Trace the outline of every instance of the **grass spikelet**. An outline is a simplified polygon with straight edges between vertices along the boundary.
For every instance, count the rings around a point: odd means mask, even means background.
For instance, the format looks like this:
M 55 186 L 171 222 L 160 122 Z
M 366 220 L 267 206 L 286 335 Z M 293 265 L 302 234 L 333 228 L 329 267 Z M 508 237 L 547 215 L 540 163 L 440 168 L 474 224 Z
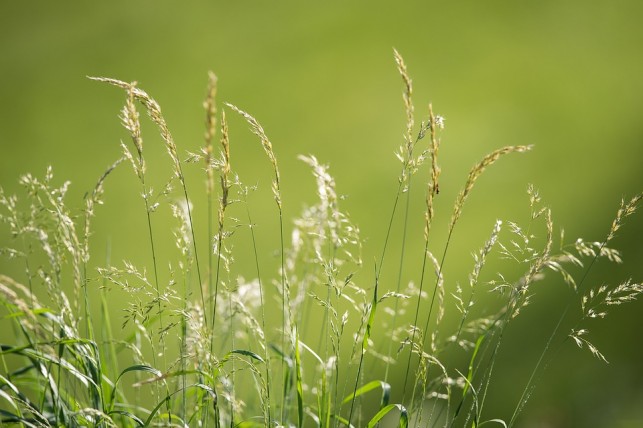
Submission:
M 280 210 L 282 208 L 280 184 L 281 182 L 279 170 L 276 157 L 274 153 L 272 145 L 263 128 L 255 118 L 246 112 L 229 103 L 225 104 L 234 111 L 240 114 L 248 123 L 252 131 L 260 140 L 262 146 L 272 165 L 274 173 L 274 178 L 272 190 L 274 198 Z
M 335 249 L 341 246 L 339 229 L 341 225 L 341 215 L 338 208 L 338 199 L 335 188 L 335 183 L 333 178 L 328 172 L 328 167 L 321 165 L 315 156 L 306 156 L 300 155 L 298 158 L 311 167 L 317 182 L 317 190 L 320 202 L 320 207 L 326 218 L 322 219 L 323 223 L 328 225 L 331 241 Z
M 213 140 L 216 133 L 217 123 L 216 116 L 217 110 L 215 101 L 217 90 L 217 77 L 211 70 L 208 74 L 208 81 L 207 94 L 203 106 L 206 112 L 206 129 L 204 134 L 205 144 L 205 148 L 207 155 L 206 160 L 206 168 L 208 168 L 211 164 L 213 153 Z
M 449 230 L 452 231 L 462 212 L 463 206 L 480 175 L 491 165 L 497 161 L 503 155 L 514 152 L 524 152 L 530 150 L 533 146 L 507 146 L 496 150 L 486 156 L 477 164 L 471 169 L 464 187 L 459 194 L 454 207 L 454 211 L 451 218 L 449 226 Z
M 212 308 L 212 327 L 213 329 L 216 316 L 217 303 L 219 292 L 218 293 L 219 276 L 221 264 L 222 250 L 223 242 L 225 238 L 225 232 L 224 227 L 226 210 L 229 205 L 229 193 L 232 186 L 230 182 L 230 175 L 231 171 L 230 160 L 230 156 L 229 135 L 225 112 L 222 110 L 221 123 L 221 158 L 217 163 L 220 170 L 220 187 L 221 193 L 219 199 L 219 203 L 217 219 L 218 223 L 217 239 L 216 239 L 214 252 L 217 256 L 216 277 L 214 281 L 214 296 Z
M 462 315 L 458 330 L 453 341 L 457 343 L 469 313 L 475 301 L 475 296 L 478 285 L 481 272 L 485 264 L 487 257 L 496 243 L 501 230 L 502 222 L 503 221 L 497 220 L 492 231 L 491 235 L 482 248 L 473 256 L 474 260 L 474 267 L 469 276 L 469 289 L 470 287 L 469 297 L 466 302 L 460 296 L 456 296 L 457 301 L 456 305 Z M 458 287 L 459 294 L 461 294 L 461 289 Z
M 137 87 L 135 83 L 129 83 L 112 78 L 96 77 L 88 77 L 92 80 L 106 83 L 124 89 L 128 92 L 128 97 L 132 97 L 143 104 L 147 111 L 150 118 L 157 126 L 174 166 L 174 172 L 177 178 L 183 181 L 183 175 L 176 145 L 170 131 L 162 114 L 160 106 L 157 102 L 144 91 Z M 139 150 L 139 145 L 136 149 Z M 142 151 L 142 144 L 140 147 Z
M 428 183 L 427 188 L 425 222 L 425 242 L 428 242 L 431 224 L 434 216 L 434 198 L 439 192 L 439 178 L 441 170 L 437 161 L 440 144 L 440 140 L 437 135 L 438 129 L 444 129 L 443 118 L 440 116 L 435 116 L 431 104 L 429 104 L 429 131 L 431 143 L 430 149 L 431 165 L 431 177 Z
M 229 193 L 232 186 L 230 178 L 231 171 L 230 154 L 230 147 L 228 126 L 226 118 L 225 111 L 222 111 L 221 122 L 221 154 L 221 190 L 219 219 L 219 228 L 222 229 L 225 215 L 225 211 L 230 203 L 229 198 Z
M 406 131 L 404 137 L 406 144 L 400 147 L 399 157 L 407 161 L 412 159 L 413 146 L 415 142 L 413 137 L 414 119 L 414 107 L 412 101 L 412 95 L 413 91 L 412 86 L 412 81 L 408 74 L 407 67 L 402 57 L 397 50 L 394 49 L 394 56 L 400 76 L 401 76 L 404 84 L 403 98 L 405 107 L 406 117 Z M 406 167 L 403 172 L 402 181 L 405 182 L 408 178 Z
M 125 129 L 129 132 L 138 155 L 139 161 L 142 161 L 143 157 L 143 142 L 141 134 L 139 115 L 135 105 L 134 91 L 136 87 L 136 82 L 132 82 L 127 90 L 128 95 L 126 101 L 126 103 L 122 110 L 120 118 L 121 118 L 121 122 Z M 145 169 L 141 167 L 141 172 Z
M 579 348 L 583 348 L 586 346 L 594 356 L 606 363 L 608 362 L 604 355 L 588 340 L 584 337 L 589 331 L 585 329 L 579 330 L 573 330 L 568 337 L 572 338 Z
M 213 245 L 212 241 L 213 237 L 212 225 L 213 221 L 214 163 L 213 155 L 214 149 L 213 144 L 213 140 L 216 133 L 216 113 L 217 113 L 215 101 L 217 89 L 217 77 L 211 70 L 208 74 L 208 84 L 206 96 L 203 105 L 206 112 L 205 126 L 206 128 L 204 134 L 205 146 L 203 150 L 204 156 L 206 176 L 206 190 L 208 210 L 208 227 L 209 247 Z M 208 289 L 212 294 L 213 282 L 213 251 L 208 250 Z M 214 314 L 216 302 L 214 306 L 210 306 L 209 310 L 214 320 Z
M 624 200 L 621 201 L 621 205 L 617 213 L 617 215 L 612 224 L 608 235 L 605 241 L 605 245 L 606 244 L 613 239 L 616 233 L 620 228 L 626 218 L 634 213 L 636 209 L 638 204 L 643 198 L 643 193 L 640 193 L 635 196 L 626 204 Z
M 584 318 L 604 318 L 608 313 L 609 307 L 633 301 L 643 292 L 643 284 L 632 283 L 631 279 L 622 283 L 613 289 L 609 289 L 607 285 L 602 285 L 597 289 L 593 289 L 581 299 L 581 307 Z

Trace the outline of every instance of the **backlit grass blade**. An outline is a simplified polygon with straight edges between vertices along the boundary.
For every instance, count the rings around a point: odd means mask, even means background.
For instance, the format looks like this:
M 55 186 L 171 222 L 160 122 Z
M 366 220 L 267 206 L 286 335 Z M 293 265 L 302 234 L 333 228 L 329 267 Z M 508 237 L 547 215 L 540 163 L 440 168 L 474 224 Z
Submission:
M 139 427 L 145 426 L 145 422 L 141 419 L 135 415 L 130 412 L 122 410 L 114 410 L 109 413 L 110 417 L 112 415 L 120 415 L 130 419 L 136 423 Z
M 378 388 L 382 388 L 381 408 L 387 406 L 390 396 L 391 387 L 388 383 L 378 380 L 374 380 L 359 388 L 355 392 L 344 398 L 341 404 L 345 404 L 351 401 L 360 396 Z
M 197 383 L 188 386 L 184 388 L 180 388 L 169 394 L 158 403 L 150 413 L 147 419 L 144 423 L 143 427 L 149 427 L 153 421 L 156 416 L 159 409 L 164 405 L 170 401 L 171 397 L 188 389 L 196 388 L 201 389 L 205 391 L 211 396 L 216 399 L 217 395 L 213 388 L 203 384 Z
M 233 350 L 227 353 L 223 359 L 223 361 L 226 361 L 230 359 L 234 354 L 246 356 L 251 358 L 262 363 L 264 363 L 265 362 L 263 358 L 257 354 L 253 352 L 245 350 L 239 349 L 235 350 Z
M 391 404 L 382 408 L 368 423 L 367 428 L 372 428 L 376 426 L 387 414 L 396 409 L 400 412 L 400 416 L 398 424 L 399 428 L 408 428 L 408 415 L 405 407 L 400 404 Z
M 368 321 L 366 326 L 362 343 L 362 350 L 355 382 L 353 395 L 357 397 L 357 387 L 359 380 L 365 354 L 367 350 L 372 328 L 374 324 L 375 317 L 378 301 L 378 279 L 376 274 L 375 286 L 373 293 L 373 297 L 370 308 Z M 354 408 L 355 400 L 351 400 L 351 406 L 348 420 L 351 421 Z
M 33 424 L 27 419 L 19 415 L 16 415 L 12 413 L 2 409 L 0 409 L 0 415 L 2 415 L 2 419 L 0 419 L 0 425 L 20 423 L 24 426 L 28 427 L 38 428 L 44 425 L 37 425 Z
M 297 399 L 298 411 L 298 427 L 301 428 L 303 425 L 304 410 L 303 399 L 302 374 L 301 371 L 301 361 L 299 345 L 299 335 L 295 327 L 294 336 L 295 334 L 295 360 L 296 382 Z
M 110 395 L 110 399 L 109 404 L 110 411 L 114 409 L 114 404 L 115 396 L 118 390 L 117 386 L 120 380 L 126 373 L 133 372 L 144 372 L 153 374 L 155 377 L 159 378 L 163 375 L 159 370 L 147 365 L 133 365 L 124 369 L 119 375 L 114 383 L 114 386 Z

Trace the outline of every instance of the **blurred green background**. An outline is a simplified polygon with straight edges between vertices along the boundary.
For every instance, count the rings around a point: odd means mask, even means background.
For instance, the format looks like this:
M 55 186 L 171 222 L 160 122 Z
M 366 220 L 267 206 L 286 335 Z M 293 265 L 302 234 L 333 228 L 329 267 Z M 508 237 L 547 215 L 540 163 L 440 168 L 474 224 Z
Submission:
M 202 143 L 204 116 L 202 106 L 208 69 L 219 75 L 219 101 L 229 101 L 257 117 L 271 138 L 282 169 L 286 220 L 314 199 L 315 186 L 308 169 L 295 155 L 312 153 L 330 166 L 340 192 L 348 197 L 342 204 L 367 240 L 364 255 L 368 272 L 383 243 L 388 214 L 397 183 L 399 164 L 392 154 L 402 142 L 405 122 L 400 80 L 392 57 L 393 46 L 404 56 L 413 80 L 418 121 L 425 116 L 429 101 L 446 120 L 441 152 L 442 177 L 435 252 L 451 212 L 451 205 L 471 166 L 492 149 L 511 144 L 535 144 L 534 151 L 502 160 L 480 179 L 456 231 L 446 277 L 449 287 L 464 281 L 472 263 L 469 255 L 483 244 L 496 218 L 522 220 L 527 216 L 526 184 L 533 182 L 553 211 L 556 228 L 564 227 L 568 242 L 579 236 L 591 241 L 604 239 L 621 199 L 643 190 L 643 125 L 643 3 L 638 1 L 440 2 L 218 2 L 118 1 L 104 2 L 3 2 L 0 6 L 0 183 L 8 194 L 18 191 L 17 178 L 28 171 L 40 175 L 51 164 L 58 180 L 72 180 L 69 201 L 80 208 L 83 195 L 120 153 L 119 140 L 128 141 L 117 117 L 124 100 L 122 91 L 88 80 L 85 76 L 105 76 L 135 81 L 159 102 L 183 157 L 187 150 L 196 151 Z M 641 334 L 643 301 L 616 309 L 605 321 L 592 326 L 593 341 L 611 362 L 607 365 L 568 344 L 545 373 L 519 425 L 529 427 L 635 427 L 643 422 L 643 375 Z M 556 319 L 558 281 L 550 284 L 508 335 L 490 416 L 507 419 Z M 134 243 L 144 238 L 138 184 L 128 167 L 117 170 L 107 183 L 106 206 L 98 211 L 94 241 L 99 265 L 107 238 L 120 259 L 142 260 Z M 247 184 L 259 182 L 264 191 L 257 204 L 258 213 L 272 209 L 269 193 L 270 170 L 259 145 L 239 118 L 230 117 L 233 166 Z M 601 263 L 589 279 L 593 284 L 643 278 L 643 221 L 640 213 L 630 219 L 613 244 L 624 251 L 625 266 L 605 269 Z M 144 129 L 151 175 L 163 176 L 170 165 L 151 125 Z M 199 194 L 203 180 L 195 167 L 187 184 Z M 423 194 L 418 180 L 415 226 L 420 227 Z M 20 268 L 1 260 L 0 271 L 20 276 Z M 421 248 L 421 233 L 414 233 L 408 247 Z M 395 255 L 384 273 L 394 275 Z M 393 243 L 389 251 L 396 255 L 400 243 Z

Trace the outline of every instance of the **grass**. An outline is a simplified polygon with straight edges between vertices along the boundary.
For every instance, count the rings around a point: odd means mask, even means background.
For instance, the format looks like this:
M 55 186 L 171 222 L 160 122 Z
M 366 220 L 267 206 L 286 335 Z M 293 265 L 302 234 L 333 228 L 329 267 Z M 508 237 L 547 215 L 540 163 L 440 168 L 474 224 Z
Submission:
M 43 178 L 27 175 L 19 179 L 25 190 L 19 198 L 0 191 L 1 219 L 13 239 L 1 252 L 24 270 L 22 279 L 0 274 L 3 326 L 11 332 L 12 342 L 1 347 L 0 414 L 3 425 L 33 427 L 64 426 L 204 426 L 225 427 L 280 426 L 360 427 L 389 426 L 516 426 L 540 377 L 560 349 L 572 342 L 604 361 L 606 357 L 589 341 L 588 321 L 603 318 L 619 305 L 636 299 L 643 291 L 643 285 L 631 280 L 619 284 L 593 287 L 588 275 L 599 258 L 620 264 L 621 254 L 609 244 L 640 203 L 643 193 L 623 201 L 602 242 L 557 239 L 551 214 L 532 185 L 527 188 L 530 216 L 526 224 L 497 220 L 477 253 L 466 285 L 452 285 L 444 273 L 445 260 L 464 257 L 449 250 L 470 194 L 484 171 L 505 156 L 530 151 L 529 146 L 507 146 L 491 152 L 472 168 L 454 204 L 450 221 L 444 226 L 433 224 L 440 192 L 439 140 L 446 121 L 429 107 L 427 118 L 416 124 L 412 82 L 402 57 L 395 51 L 395 62 L 402 79 L 406 126 L 397 157 L 401 164 L 397 190 L 381 223 L 387 232 L 373 266 L 363 262 L 360 231 L 344 211 L 328 167 L 312 156 L 299 157 L 310 168 L 317 187 L 317 201 L 289 222 L 284 217 L 281 176 L 272 143 L 257 118 L 229 103 L 219 111 L 216 101 L 217 78 L 210 72 L 205 103 L 206 128 L 203 149 L 182 159 L 157 102 L 135 84 L 107 78 L 92 78 L 123 91 L 125 102 L 120 119 L 132 142 L 120 145 L 124 154 L 109 167 L 85 197 L 83 208 L 70 208 L 65 198 L 69 183 L 56 184 L 50 167 Z M 487 410 L 505 332 L 538 292 L 536 284 L 547 274 L 568 285 L 560 294 L 566 303 L 528 379 L 510 417 L 502 419 Z M 108 260 L 90 263 L 92 223 L 112 171 L 130 165 L 141 196 L 140 215 L 145 217 L 148 238 L 137 250 L 148 253 L 150 264 L 139 267 L 112 254 Z M 273 212 L 253 212 L 254 187 L 246 185 L 233 169 L 227 114 L 239 114 L 258 138 L 272 169 Z M 139 109 L 144 110 L 159 133 L 172 163 L 165 186 L 156 193 L 149 184 Z M 204 166 L 206 205 L 194 207 L 183 170 Z M 412 230 L 410 202 L 415 198 L 425 199 L 423 231 Z M 235 270 L 235 245 L 250 248 L 252 271 Z M 256 223 L 276 225 L 278 242 L 260 243 Z M 171 260 L 160 260 L 157 243 L 173 239 L 179 256 Z M 421 257 L 421 270 L 411 273 L 415 281 L 402 283 L 406 258 Z M 410 233 L 424 233 L 422 254 L 413 254 L 404 243 Z M 157 211 L 169 208 L 176 220 L 171 234 L 157 219 Z M 265 245 L 277 250 L 277 272 L 266 272 Z M 396 281 L 382 281 L 382 269 L 398 259 Z M 195 233 L 194 216 L 207 217 L 207 237 Z M 442 247 L 433 242 L 432 230 L 446 226 L 447 238 Z M 112 323 L 115 304 L 124 312 L 119 330 Z M 401 391 L 395 391 L 389 378 L 394 371 L 402 376 Z M 401 242 L 400 254 L 389 254 L 392 240 Z M 429 177 L 418 192 L 418 170 Z M 393 233 L 393 223 L 401 218 L 402 232 Z M 111 293 L 128 296 L 123 302 L 111 300 Z M 506 271 L 487 272 L 491 266 L 506 266 Z

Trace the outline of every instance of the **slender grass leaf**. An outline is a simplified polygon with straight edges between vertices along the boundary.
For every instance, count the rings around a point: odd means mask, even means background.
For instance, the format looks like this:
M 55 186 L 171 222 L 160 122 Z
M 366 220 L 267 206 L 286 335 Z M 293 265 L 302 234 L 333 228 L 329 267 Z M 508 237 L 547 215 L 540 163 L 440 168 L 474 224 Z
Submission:
M 9 412 L 5 410 L 0 409 L 0 415 L 4 416 L 0 421 L 0 425 L 3 426 L 9 423 L 22 423 L 24 426 L 29 427 L 38 428 L 39 426 L 33 424 L 28 420 L 23 417 Z
M 465 397 L 468 391 L 470 385 L 472 381 L 474 368 L 474 361 L 486 336 L 486 332 L 478 338 L 475 345 L 469 364 L 467 378 L 467 382 L 464 387 L 462 396 Z
M 323 361 L 320 356 L 316 353 L 307 345 L 304 342 L 300 341 L 299 342 L 300 346 L 307 350 L 319 363 L 319 364 L 323 366 L 324 365 Z
M 348 419 L 336 414 L 335 413 L 332 417 L 347 427 L 352 428 L 356 428 L 351 424 L 349 423 Z
M 180 388 L 173 392 L 165 396 L 154 408 L 150 413 L 148 417 L 143 426 L 146 427 L 150 426 L 159 409 L 170 400 L 171 397 L 186 390 L 193 388 L 198 388 L 204 390 L 215 397 L 216 397 L 216 392 L 212 388 L 208 386 L 203 384 L 197 383 L 188 386 L 184 388 Z
M 0 385 L 0 391 L 5 385 L 8 386 L 16 395 L 20 394 L 19 389 L 10 381 L 5 377 L 2 375 L 0 375 L 0 381 L 2 381 L 2 385 Z
M 144 421 L 135 415 L 129 412 L 122 410 L 114 410 L 108 413 L 109 416 L 116 415 L 120 415 L 128 418 L 132 420 L 140 427 L 144 426 Z
M 270 348 L 274 350 L 280 358 L 283 361 L 290 367 L 288 368 L 292 368 L 293 364 L 293 362 L 291 358 L 282 352 L 282 350 L 275 345 L 274 344 L 270 344 Z
M 348 396 L 342 401 L 342 405 L 347 403 L 359 396 L 378 388 L 382 388 L 382 395 L 381 406 L 382 408 L 388 405 L 390 394 L 391 387 L 388 383 L 378 380 L 374 380 L 359 388 L 353 393 Z
M 3 316 L 2 319 L 10 319 L 24 317 L 28 314 L 24 311 L 15 311 Z M 49 309 L 45 308 L 38 308 L 34 309 L 30 309 L 31 313 L 35 315 L 45 315 L 43 314 L 53 313 L 53 311 Z
M 65 359 L 56 358 L 38 351 L 32 348 L 32 345 L 28 345 L 17 347 L 12 347 L 5 345 L 0 345 L 1 350 L 0 355 L 7 354 L 18 354 L 37 361 L 44 361 L 59 366 L 75 377 L 86 387 L 92 386 L 98 390 L 98 385 L 92 378 L 82 373 L 72 364 Z
M 146 365 L 134 365 L 124 369 L 119 375 L 114 383 L 114 387 L 112 390 L 110 397 L 110 410 L 113 410 L 115 395 L 117 390 L 116 386 L 124 374 L 131 372 L 144 372 L 151 373 L 157 377 L 161 377 L 162 373 L 158 370 L 150 366 Z
M 224 358 L 223 360 L 226 361 L 228 360 L 235 354 L 246 356 L 247 356 L 253 359 L 262 363 L 265 363 L 264 359 L 257 354 L 253 352 L 245 350 L 237 349 L 238 350 L 233 350 L 227 353 Z
M 264 423 L 254 421 L 250 420 L 245 420 L 235 425 L 235 428 L 265 428 L 265 427 Z
M 4 398 L 16 411 L 19 411 L 19 408 L 11 396 L 1 389 L 0 390 L 0 397 Z
M 506 423 L 503 420 L 499 419 L 493 419 L 491 420 L 485 421 L 479 424 L 478 427 L 480 427 L 489 423 L 497 423 L 501 425 L 506 428 L 508 427 Z
M 399 410 L 400 414 L 398 428 L 408 428 L 408 414 L 406 408 L 400 404 L 391 404 L 382 408 L 367 424 L 367 428 L 372 428 L 376 426 L 380 422 L 382 418 L 395 409 Z
M 214 377 L 208 373 L 201 370 L 178 370 L 180 371 L 171 372 L 163 374 L 159 376 L 155 376 L 151 378 L 143 380 L 132 385 L 134 387 L 138 387 L 142 386 L 146 384 L 157 382 L 163 380 L 181 376 L 196 374 L 203 377 L 208 380 L 214 382 Z
M 299 343 L 299 335 L 297 330 L 295 326 L 295 358 L 296 380 L 297 401 L 298 407 L 298 428 L 302 428 L 303 424 L 304 411 L 303 406 L 303 391 L 302 382 L 301 365 L 301 361 Z
M 118 382 L 123 375 L 129 372 L 135 371 L 146 372 L 151 373 L 158 377 L 162 377 L 162 374 L 159 370 L 147 365 L 133 365 L 123 370 L 118 377 L 116 382 Z

